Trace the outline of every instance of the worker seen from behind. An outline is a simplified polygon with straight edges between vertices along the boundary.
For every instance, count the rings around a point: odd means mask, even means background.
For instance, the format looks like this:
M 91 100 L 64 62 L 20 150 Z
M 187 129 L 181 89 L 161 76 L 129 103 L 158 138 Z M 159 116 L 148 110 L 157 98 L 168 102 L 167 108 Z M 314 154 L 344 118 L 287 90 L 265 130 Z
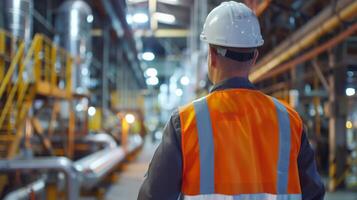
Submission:
M 325 192 L 323 184 L 317 171 L 313 151 L 310 146 L 303 130 L 303 124 L 297 112 L 286 104 L 257 90 L 248 79 L 249 71 L 256 62 L 258 55 L 257 47 L 262 46 L 264 42 L 260 32 L 259 23 L 254 13 L 244 4 L 232 1 L 224 2 L 210 12 L 207 18 L 200 38 L 209 44 L 208 61 L 208 75 L 214 86 L 208 95 L 178 109 L 172 116 L 165 128 L 163 139 L 155 153 L 138 196 L 138 200 L 175 200 L 179 199 L 198 200 L 219 200 L 223 199 L 232 200 L 248 199 L 261 200 L 322 200 Z

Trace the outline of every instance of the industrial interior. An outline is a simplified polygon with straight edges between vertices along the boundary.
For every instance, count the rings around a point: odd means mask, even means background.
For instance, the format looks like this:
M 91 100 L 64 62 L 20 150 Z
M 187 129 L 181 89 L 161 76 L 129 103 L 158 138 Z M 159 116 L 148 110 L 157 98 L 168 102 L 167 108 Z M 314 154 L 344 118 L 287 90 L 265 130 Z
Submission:
M 162 130 L 174 109 L 208 93 L 211 84 L 207 76 L 207 44 L 200 41 L 200 34 L 206 17 L 211 9 L 223 2 L 216 0 L 0 0 L 0 199 L 12 200 L 17 199 L 114 199 L 130 200 L 136 198 L 151 158 L 163 134 Z M 309 141 L 315 151 L 318 169 L 323 178 L 327 192 L 326 199 L 357 200 L 357 0 L 240 0 L 255 12 L 259 19 L 265 44 L 259 50 L 259 59 L 248 77 L 260 90 L 286 102 L 297 110 L 303 119 Z

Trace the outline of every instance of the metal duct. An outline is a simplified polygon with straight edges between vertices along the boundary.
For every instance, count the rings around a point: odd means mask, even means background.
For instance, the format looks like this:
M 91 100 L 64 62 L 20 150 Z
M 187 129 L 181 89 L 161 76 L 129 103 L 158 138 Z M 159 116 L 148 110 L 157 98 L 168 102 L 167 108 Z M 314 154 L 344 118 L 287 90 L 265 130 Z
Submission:
M 79 160 L 74 163 L 77 170 L 81 172 L 82 176 L 82 182 L 81 186 L 88 189 L 94 186 L 107 174 L 113 169 L 121 162 L 124 160 L 127 155 L 132 153 L 144 143 L 142 139 L 139 135 L 135 135 L 129 138 L 128 147 L 126 150 L 122 147 L 118 146 L 113 148 L 114 147 L 107 148 L 92 154 L 83 158 Z
M 112 141 L 107 138 L 101 138 L 101 140 L 107 141 L 109 147 L 100 151 L 89 155 L 75 162 L 73 162 L 67 158 L 63 157 L 36 158 L 28 160 L 0 160 L 0 171 L 29 170 L 50 170 L 63 172 L 66 176 L 67 188 L 67 195 L 66 199 L 71 200 L 78 199 L 80 186 L 81 187 L 89 189 L 96 185 L 100 181 L 121 162 L 125 159 L 125 157 L 140 147 L 143 143 L 142 139 L 139 135 L 130 136 L 127 152 L 121 147 L 112 145 Z M 44 180 L 41 179 L 27 186 L 14 191 L 8 194 L 5 199 L 25 199 L 32 191 L 36 193 L 41 192 L 44 187 Z
M 331 31 L 340 25 L 345 21 L 355 16 L 357 11 L 357 1 L 353 0 L 339 0 L 341 1 L 336 1 L 336 5 L 331 5 L 326 8 L 322 11 L 305 25 L 297 31 L 290 37 L 284 41 L 276 48 L 270 53 L 261 60 L 253 70 L 249 77 L 252 82 L 256 81 L 265 74 L 276 67 L 280 64 L 286 61 L 298 53 L 310 46 L 315 42 L 322 36 Z
M 11 192 L 4 197 L 4 200 L 25 200 L 29 199 L 29 195 L 33 192 L 33 193 L 38 194 L 45 190 L 45 180 L 46 179 L 42 178 L 30 184 L 25 187 L 15 190 Z
M 79 179 L 78 181 L 79 174 L 73 166 L 72 161 L 67 158 L 63 157 L 51 157 L 49 158 L 38 158 L 27 160 L 29 159 L 13 160 L 0 160 L 0 171 L 28 170 L 48 170 L 59 171 L 63 172 L 66 176 L 67 186 L 66 184 L 67 190 L 67 200 L 74 200 L 78 199 L 79 195 Z
M 99 151 L 83 158 L 75 162 L 75 168 L 82 173 L 83 182 L 82 183 L 82 188 L 91 188 L 97 184 L 100 180 L 116 166 L 122 161 L 123 161 L 125 157 L 125 153 L 122 147 L 116 147 L 114 148 L 110 148 Z
M 5 28 L 15 36 L 22 39 L 28 44 L 31 40 L 32 32 L 32 19 L 33 1 L 31 0 L 6 0 L 6 1 L 2 3 L 6 5 L 4 6 L 5 20 Z
M 75 58 L 74 66 L 72 70 L 72 82 L 73 88 L 76 92 L 80 93 L 84 93 L 88 92 L 87 88 L 89 83 L 89 67 L 91 60 L 92 55 L 91 50 L 91 33 L 93 17 L 91 8 L 88 4 L 81 0 L 75 0 L 73 1 L 67 1 L 62 4 L 59 9 L 55 24 L 56 30 L 58 34 L 60 45 L 69 51 Z

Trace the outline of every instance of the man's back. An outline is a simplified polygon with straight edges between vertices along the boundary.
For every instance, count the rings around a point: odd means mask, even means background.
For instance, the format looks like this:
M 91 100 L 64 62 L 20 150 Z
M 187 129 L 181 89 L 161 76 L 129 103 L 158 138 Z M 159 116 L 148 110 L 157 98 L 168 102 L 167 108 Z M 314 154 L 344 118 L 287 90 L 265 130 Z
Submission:
M 301 194 L 299 182 L 297 160 L 300 147 L 302 128 L 302 123 L 297 113 L 292 109 L 284 105 L 277 100 L 267 96 L 257 90 L 239 89 L 230 89 L 228 90 L 216 91 L 203 98 L 180 109 L 181 131 L 183 158 L 183 192 L 187 195 L 196 195 L 208 193 L 213 194 L 228 194 L 232 195 L 247 194 Z M 198 108 L 200 103 L 206 104 L 207 110 Z M 200 126 L 207 126 L 207 130 L 200 130 Z M 209 115 L 206 121 L 200 117 Z M 210 190 L 202 186 L 210 188 L 209 183 L 213 182 Z M 207 168 L 212 168 L 211 172 L 207 172 Z M 207 141 L 212 141 L 209 146 Z
M 313 153 L 303 132 L 301 120 L 295 111 L 288 106 L 284 106 L 280 102 L 257 91 L 247 79 L 233 78 L 215 86 L 210 94 L 205 98 L 194 102 L 174 113 L 165 129 L 164 137 L 151 163 L 148 174 L 139 194 L 139 199 L 177 199 L 180 193 L 185 196 L 198 196 L 203 193 L 212 194 L 242 195 L 264 193 L 270 198 L 284 190 L 286 194 L 297 194 L 302 193 L 302 199 L 322 199 L 324 194 L 324 188 L 316 171 Z M 206 131 L 200 135 L 209 137 L 199 141 L 200 134 L 198 130 L 207 125 L 207 119 L 211 120 L 208 124 L 212 127 L 211 134 Z M 206 99 L 207 110 L 203 112 L 197 103 L 202 102 Z M 284 145 L 286 141 L 290 141 L 288 146 Z M 287 128 L 293 131 L 281 131 Z M 290 133 L 281 135 L 281 132 Z

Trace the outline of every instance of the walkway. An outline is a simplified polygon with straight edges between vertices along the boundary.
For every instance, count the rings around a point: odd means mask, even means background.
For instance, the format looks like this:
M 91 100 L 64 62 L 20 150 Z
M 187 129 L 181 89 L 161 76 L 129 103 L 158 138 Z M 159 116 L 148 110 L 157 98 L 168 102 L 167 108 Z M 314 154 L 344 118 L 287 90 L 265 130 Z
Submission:
M 133 200 L 137 199 L 138 191 L 144 179 L 144 176 L 148 167 L 148 165 L 152 157 L 157 146 L 152 144 L 149 140 L 145 140 L 147 141 L 144 146 L 137 159 L 127 165 L 124 172 L 120 174 L 119 180 L 116 184 L 111 187 L 107 193 L 106 198 L 108 200 Z

